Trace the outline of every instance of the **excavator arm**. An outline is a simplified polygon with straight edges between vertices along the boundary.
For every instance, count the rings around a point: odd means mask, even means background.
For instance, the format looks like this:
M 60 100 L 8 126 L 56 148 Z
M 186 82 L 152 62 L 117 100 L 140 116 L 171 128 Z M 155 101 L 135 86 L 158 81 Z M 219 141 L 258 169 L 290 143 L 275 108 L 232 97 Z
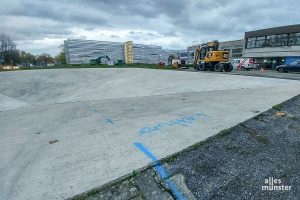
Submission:
M 102 58 L 106 58 L 108 61 L 109 63 L 110 61 L 110 59 L 108 55 L 104 56 L 99 56 L 99 57 L 95 59 L 91 59 L 90 62 L 92 64 L 102 64 L 101 60 Z
M 194 64 L 196 65 L 199 59 L 200 54 L 200 50 L 198 49 L 196 49 L 194 53 Z

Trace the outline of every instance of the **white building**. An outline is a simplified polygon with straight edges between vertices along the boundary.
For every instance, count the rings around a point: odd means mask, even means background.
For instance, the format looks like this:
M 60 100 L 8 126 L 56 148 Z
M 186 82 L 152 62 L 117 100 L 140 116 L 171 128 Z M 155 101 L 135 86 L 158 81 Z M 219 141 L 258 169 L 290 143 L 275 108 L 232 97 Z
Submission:
M 102 41 L 91 40 L 73 39 L 69 39 L 64 41 L 64 49 L 65 51 L 67 64 L 89 64 L 91 59 L 95 59 L 101 56 L 104 57 L 107 55 L 110 59 L 116 63 L 119 61 L 125 62 L 125 58 L 124 47 L 125 43 L 118 42 Z M 167 63 L 170 55 L 175 55 L 176 58 L 179 52 L 175 50 L 168 50 L 162 49 L 162 46 L 139 44 L 132 43 L 133 63 L 157 64 L 161 61 Z M 103 59 L 103 63 L 106 63 L 108 61 Z

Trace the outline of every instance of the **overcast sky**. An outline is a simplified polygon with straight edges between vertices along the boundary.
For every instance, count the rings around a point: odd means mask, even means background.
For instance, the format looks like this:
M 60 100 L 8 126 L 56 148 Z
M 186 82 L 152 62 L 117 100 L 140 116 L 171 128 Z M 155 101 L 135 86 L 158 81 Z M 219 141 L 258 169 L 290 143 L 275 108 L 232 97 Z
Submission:
M 188 46 L 197 43 L 205 42 L 216 39 L 222 41 L 240 39 L 244 37 L 244 32 L 252 30 L 277 26 L 296 24 L 300 24 L 299 0 L 226 0 L 0 0 L 0 32 L 8 34 L 17 44 L 18 48 L 35 54 L 46 52 L 55 55 L 59 50 L 58 46 L 67 38 L 77 38 L 112 41 L 126 41 L 131 40 L 135 43 L 139 43 L 161 45 L 165 48 L 174 49 L 184 49 Z

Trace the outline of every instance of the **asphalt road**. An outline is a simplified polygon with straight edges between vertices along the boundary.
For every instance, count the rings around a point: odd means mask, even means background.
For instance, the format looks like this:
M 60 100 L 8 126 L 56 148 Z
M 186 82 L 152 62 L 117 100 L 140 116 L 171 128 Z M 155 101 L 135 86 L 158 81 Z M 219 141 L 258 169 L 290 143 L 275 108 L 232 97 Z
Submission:
M 134 142 L 141 142 L 154 151 L 159 159 L 179 151 L 195 143 L 206 139 L 224 129 L 232 126 L 270 108 L 272 106 L 299 94 L 300 88 L 300 81 L 242 76 L 231 76 L 213 73 L 194 73 L 175 71 L 170 71 L 139 69 L 66 69 L 64 70 L 41 70 L 8 72 L 0 74 L 0 161 L 0 199 L 62 199 L 73 196 L 118 178 L 150 163 L 149 159 L 135 147 Z
M 276 78 L 281 79 L 296 80 L 300 80 L 300 72 L 296 72 L 280 73 L 279 72 L 267 69 L 262 71 L 260 70 L 247 70 L 243 71 L 234 69 L 232 72 L 227 73 L 225 74 L 232 75 L 237 75 L 250 76 L 261 77 Z M 188 68 L 190 69 L 183 69 L 183 71 L 188 71 L 202 73 L 214 73 L 223 74 L 226 72 L 222 72 L 202 71 L 198 71 L 192 68 Z

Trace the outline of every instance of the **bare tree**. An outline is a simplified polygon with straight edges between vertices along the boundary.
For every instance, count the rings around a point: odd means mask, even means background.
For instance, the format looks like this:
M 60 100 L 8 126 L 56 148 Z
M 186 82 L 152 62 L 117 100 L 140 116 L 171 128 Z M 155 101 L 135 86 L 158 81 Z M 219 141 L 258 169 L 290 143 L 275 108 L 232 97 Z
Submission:
M 5 64 L 16 64 L 19 60 L 17 56 L 18 54 L 16 51 L 16 45 L 11 38 L 7 35 L 3 33 L 1 33 L 0 36 L 0 63 Z
M 13 41 L 9 36 L 10 35 L 7 35 L 3 33 L 0 34 L 1 50 L 4 51 L 11 51 L 16 49 L 16 45 Z

